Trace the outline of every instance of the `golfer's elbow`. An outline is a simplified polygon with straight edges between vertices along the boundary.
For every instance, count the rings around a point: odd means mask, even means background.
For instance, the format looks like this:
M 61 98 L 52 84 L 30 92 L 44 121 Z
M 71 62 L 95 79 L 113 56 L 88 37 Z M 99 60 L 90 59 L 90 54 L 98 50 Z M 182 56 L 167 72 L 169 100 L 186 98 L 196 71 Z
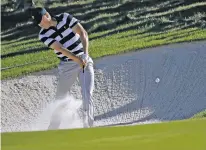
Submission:
M 88 39 L 88 35 L 87 31 L 83 30 L 80 32 L 80 37 L 83 39 Z

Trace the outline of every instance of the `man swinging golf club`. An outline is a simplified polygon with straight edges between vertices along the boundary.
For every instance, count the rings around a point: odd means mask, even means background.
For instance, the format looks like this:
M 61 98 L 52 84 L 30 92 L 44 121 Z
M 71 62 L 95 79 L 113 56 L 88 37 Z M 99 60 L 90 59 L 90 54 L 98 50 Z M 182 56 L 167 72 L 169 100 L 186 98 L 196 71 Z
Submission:
M 31 9 L 31 16 L 35 24 L 41 27 L 39 34 L 39 40 L 43 42 L 47 46 L 53 49 L 55 53 L 60 60 L 60 63 L 58 67 L 59 72 L 57 89 L 56 96 L 56 100 L 63 99 L 66 95 L 77 78 L 79 79 L 81 86 L 81 90 L 83 101 L 83 111 L 84 127 L 92 127 L 94 122 L 93 111 L 93 105 L 92 96 L 94 84 L 94 78 L 93 61 L 88 52 L 88 47 L 89 45 L 87 32 L 85 30 L 78 20 L 69 13 L 62 13 L 56 16 L 52 16 L 47 12 L 45 8 L 38 7 Z M 57 129 L 60 124 L 60 118 L 58 121 L 58 112 L 62 108 L 57 108 L 54 112 L 48 129 Z

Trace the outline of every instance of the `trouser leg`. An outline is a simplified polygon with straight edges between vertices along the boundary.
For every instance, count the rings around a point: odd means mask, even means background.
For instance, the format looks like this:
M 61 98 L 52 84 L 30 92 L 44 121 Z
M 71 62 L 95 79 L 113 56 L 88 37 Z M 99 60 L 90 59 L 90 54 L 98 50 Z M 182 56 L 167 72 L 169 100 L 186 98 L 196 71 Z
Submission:
M 78 76 L 80 68 L 79 65 L 73 62 L 67 63 L 68 62 L 63 62 L 62 64 L 61 62 L 58 68 L 59 72 L 57 88 L 56 95 L 55 99 L 58 100 L 60 100 L 64 98 L 69 91 L 72 86 L 76 80 Z
M 57 87 L 56 95 L 55 99 L 57 100 L 61 100 L 65 98 L 71 87 L 74 83 L 78 76 L 78 75 L 80 68 L 78 65 L 78 64 L 70 62 L 71 63 L 65 62 L 61 62 L 58 67 L 59 73 Z M 52 114 L 51 120 L 48 129 L 57 129 L 59 126 L 61 122 L 61 115 L 64 110 L 66 105 L 63 102 L 61 105 L 56 108 Z
M 93 126 L 94 118 L 94 109 L 92 97 L 94 86 L 94 72 L 92 59 L 90 58 L 85 69 L 84 70 L 84 74 L 82 70 L 79 75 L 79 79 L 81 86 L 81 90 L 83 101 L 83 109 L 84 113 L 83 116 L 84 122 L 85 120 L 88 124 L 90 128 L 91 127 Z

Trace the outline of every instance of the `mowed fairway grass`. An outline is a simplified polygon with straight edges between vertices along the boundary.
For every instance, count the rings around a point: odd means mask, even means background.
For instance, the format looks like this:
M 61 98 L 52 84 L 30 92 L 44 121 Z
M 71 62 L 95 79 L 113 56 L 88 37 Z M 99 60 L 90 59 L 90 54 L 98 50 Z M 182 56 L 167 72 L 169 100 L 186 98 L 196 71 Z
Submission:
M 48 131 L 9 133 L 2 133 L 2 150 L 138 150 L 136 149 L 145 150 L 206 150 L 206 141 L 205 143 L 206 135 L 206 119 L 192 119 L 190 120 L 178 121 L 161 123 L 153 124 L 132 126 L 122 127 L 105 127 L 86 129 L 61 130 L 55 131 Z

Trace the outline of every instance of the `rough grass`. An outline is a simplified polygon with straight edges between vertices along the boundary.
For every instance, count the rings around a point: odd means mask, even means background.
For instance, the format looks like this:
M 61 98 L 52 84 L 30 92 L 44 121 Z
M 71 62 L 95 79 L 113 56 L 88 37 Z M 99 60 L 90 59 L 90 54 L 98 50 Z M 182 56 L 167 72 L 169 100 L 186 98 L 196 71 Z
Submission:
M 171 122 L 152 124 L 135 126 L 121 127 L 105 127 L 101 128 L 81 129 L 64 130 L 50 131 L 28 132 L 10 133 L 3 133 L 1 137 L 2 137 L 2 149 L 5 150 L 41 150 L 39 149 L 48 150 L 67 150 L 71 149 L 78 150 L 117 150 L 115 149 L 122 150 L 128 149 L 157 150 L 195 150 L 205 150 L 206 144 L 205 145 L 206 133 L 206 119 L 193 119 L 191 120 L 177 121 Z
M 51 13 L 56 14 L 63 12 L 68 12 L 79 19 L 89 34 L 90 43 L 89 48 L 91 56 L 95 59 L 107 55 L 113 55 L 125 52 L 172 43 L 198 40 L 202 40 L 206 39 L 206 31 L 204 27 L 206 27 L 206 9 L 205 11 L 206 1 L 199 2 L 193 1 L 189 2 L 168 0 L 166 1 L 133 1 L 123 0 L 119 1 L 93 0 L 86 0 L 71 3 L 54 1 L 47 5 Z M 2 73 L 1 79 L 6 79 L 28 74 L 34 72 L 56 67 L 59 61 L 50 49 L 50 51 L 38 40 L 37 36 L 39 29 L 34 27 L 28 23 L 25 14 L 12 14 L 11 12 L 10 16 L 3 16 L 2 29 L 1 35 L 2 37 L 1 53 L 2 63 L 2 68 L 13 68 L 3 70 Z M 40 4 L 44 2 L 40 0 L 36 0 Z

